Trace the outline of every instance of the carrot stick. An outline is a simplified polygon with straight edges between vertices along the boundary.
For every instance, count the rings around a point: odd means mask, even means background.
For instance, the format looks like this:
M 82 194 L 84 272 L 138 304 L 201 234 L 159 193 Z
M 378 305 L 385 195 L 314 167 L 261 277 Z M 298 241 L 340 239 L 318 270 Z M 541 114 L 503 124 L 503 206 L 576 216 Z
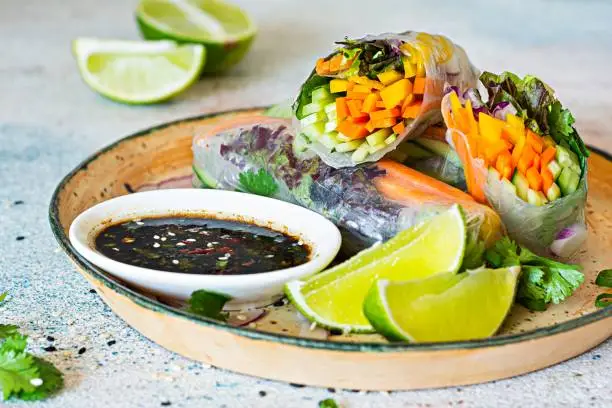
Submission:
M 542 178 L 537 168 L 536 167 L 532 167 L 528 169 L 526 173 L 526 177 L 529 183 L 530 188 L 536 191 L 540 191 L 542 188 Z

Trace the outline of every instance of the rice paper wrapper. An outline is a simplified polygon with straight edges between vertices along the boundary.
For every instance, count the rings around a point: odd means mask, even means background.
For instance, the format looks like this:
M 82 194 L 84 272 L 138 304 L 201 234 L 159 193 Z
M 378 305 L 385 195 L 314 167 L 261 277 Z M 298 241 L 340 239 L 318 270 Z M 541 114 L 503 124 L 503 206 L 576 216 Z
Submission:
M 441 212 L 458 202 L 465 210 L 469 224 L 471 242 L 481 240 L 491 245 L 502 233 L 502 225 L 497 214 L 485 206 L 479 205 L 472 200 L 460 201 L 416 187 L 424 176 L 397 163 L 388 160 L 356 167 L 335 169 L 327 165 L 316 155 L 309 151 L 301 152 L 294 149 L 295 133 L 289 120 L 256 117 L 239 123 L 228 122 L 225 127 L 197 134 L 193 139 L 194 162 L 194 187 L 201 187 L 252 192 L 252 186 L 244 184 L 246 174 L 263 176 L 268 182 L 272 179 L 277 188 L 268 191 L 271 197 L 303 206 L 324 216 L 336 224 L 343 234 L 343 254 L 351 255 L 375 243 L 389 239 L 402 230 L 418 223 L 425 218 Z M 416 182 L 409 175 L 417 173 Z
M 367 156 L 363 162 L 374 162 L 380 159 L 388 153 L 396 149 L 398 145 L 404 141 L 418 137 L 431 125 L 442 122 L 440 107 L 445 84 L 449 84 L 464 89 L 475 86 L 478 80 L 479 72 L 471 63 L 465 51 L 460 46 L 443 36 L 411 31 L 399 34 L 395 33 L 386 33 L 378 35 L 370 35 L 354 41 L 365 43 L 371 41 L 382 40 L 398 53 L 409 55 L 405 48 L 400 48 L 404 44 L 408 44 L 413 51 L 420 54 L 424 63 L 426 78 L 426 85 L 420 112 L 416 118 L 406 126 L 402 133 L 398 135 L 395 141 L 384 148 Z M 361 162 L 356 162 L 351 159 L 351 152 L 343 153 L 332 151 L 318 141 L 312 141 L 310 147 L 326 164 L 334 168 L 350 167 Z M 294 114 L 300 108 L 302 94 L 312 90 L 311 81 L 322 84 L 322 78 L 313 70 L 309 77 L 299 90 L 294 106 Z M 301 127 L 299 120 L 294 116 L 294 125 L 299 131 Z M 346 73 L 326 76 L 330 78 L 339 77 L 344 77 Z
M 482 187 L 487 202 L 500 216 L 510 237 L 517 242 L 538 254 L 544 256 L 554 255 L 563 258 L 571 258 L 586 238 L 586 232 L 585 209 L 588 189 L 587 182 L 588 169 L 585 167 L 577 189 L 571 194 L 557 199 L 541 206 L 536 206 L 524 201 L 512 192 L 504 188 L 502 181 L 494 177 L 490 176 L 483 160 L 475 156 L 465 134 L 458 129 L 448 128 L 447 133 L 447 141 L 456 150 L 467 149 L 466 154 L 458 154 L 471 162 L 472 177 L 465 177 L 470 184 L 469 178 Z M 568 229 L 581 231 L 578 238 L 580 241 L 573 245 L 573 250 L 562 254 L 554 250 L 555 242 L 562 240 Z M 443 102 L 444 107 L 450 109 L 449 97 L 445 96 Z

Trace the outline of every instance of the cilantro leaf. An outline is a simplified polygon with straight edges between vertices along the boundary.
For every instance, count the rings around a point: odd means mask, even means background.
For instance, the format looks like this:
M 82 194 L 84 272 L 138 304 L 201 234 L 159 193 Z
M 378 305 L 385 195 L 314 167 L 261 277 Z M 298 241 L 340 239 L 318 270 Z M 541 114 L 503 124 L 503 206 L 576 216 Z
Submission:
M 515 265 L 520 265 L 522 270 L 517 295 L 517 301 L 532 310 L 544 310 L 549 303 L 559 304 L 574 292 L 584 281 L 584 276 L 579 265 L 566 264 L 542 257 L 535 254 L 526 248 L 519 246 L 508 237 L 504 237 L 496 242 L 485 254 L 485 258 L 492 267 L 503 267 Z
M 2 389 L 3 399 L 7 400 L 11 395 L 15 395 L 21 392 L 31 392 L 35 390 L 35 386 L 30 382 L 38 377 L 38 368 L 34 363 L 34 358 L 26 352 L 17 352 L 10 349 L 8 350 L 0 350 L 0 386 Z
M 34 390 L 29 392 L 23 391 L 18 394 L 17 398 L 28 401 L 41 400 L 56 392 L 63 387 L 63 375 L 52 363 L 40 358 L 34 357 L 34 363 L 38 370 L 39 377 L 42 381 L 41 385 L 37 386 Z
M 0 302 L 3 302 L 8 294 L 8 292 L 3 292 L 5 293 L 1 293 L 0 296 Z
M 581 160 L 581 167 L 584 168 L 586 159 L 589 155 L 589 152 L 584 143 L 578 135 L 573 125 L 575 123 L 575 119 L 569 110 L 563 109 L 560 101 L 556 101 L 548 107 L 548 114 L 547 119 L 550 133 L 554 140 L 558 143 L 565 141 Z
M 10 337 L 18 333 L 17 331 L 18 327 L 14 325 L 0 324 L 0 340 Z
M 187 310 L 192 313 L 205 317 L 223 321 L 227 321 L 227 315 L 222 312 L 224 305 L 232 298 L 226 295 L 204 290 L 198 290 L 193 292 L 187 302 L 188 306 Z
M 327 399 L 319 401 L 319 405 L 318 403 L 319 408 L 339 408 L 339 406 L 334 399 L 330 398 L 327 398 Z
M 244 171 L 239 174 L 240 187 L 246 192 L 253 194 L 270 197 L 278 190 L 278 185 L 272 176 L 264 169 L 260 168 L 258 172 L 256 173 L 251 170 Z
M 7 337 L 0 347 L 0 352 L 5 351 L 12 350 L 16 352 L 24 352 L 27 346 L 27 336 L 21 334 L 15 331 L 12 335 Z

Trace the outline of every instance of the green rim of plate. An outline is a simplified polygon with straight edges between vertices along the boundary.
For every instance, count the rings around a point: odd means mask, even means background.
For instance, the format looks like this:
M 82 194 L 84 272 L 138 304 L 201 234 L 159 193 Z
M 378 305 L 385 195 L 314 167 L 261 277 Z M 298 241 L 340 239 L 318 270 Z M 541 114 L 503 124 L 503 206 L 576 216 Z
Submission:
M 568 321 L 522 333 L 497 336 L 486 339 L 454 342 L 428 343 L 394 343 L 366 342 L 362 343 L 319 340 L 303 338 L 261 331 L 247 328 L 230 326 L 218 321 L 197 316 L 154 300 L 116 281 L 109 275 L 80 256 L 71 244 L 60 223 L 59 216 L 59 196 L 66 185 L 78 171 L 86 170 L 89 164 L 100 156 L 126 141 L 150 134 L 155 131 L 179 124 L 230 114 L 270 108 L 266 106 L 240 109 L 201 115 L 169 122 L 143 130 L 120 139 L 95 153 L 86 159 L 64 177 L 54 191 L 49 208 L 49 219 L 52 231 L 60 246 L 73 261 L 90 275 L 107 287 L 143 307 L 158 312 L 192 321 L 202 325 L 222 330 L 251 339 L 274 342 L 294 346 L 310 348 L 351 352 L 413 352 L 471 349 L 486 347 L 497 347 L 550 336 L 576 329 L 612 316 L 612 307 L 608 307 Z M 612 162 L 612 155 L 599 149 L 589 146 L 590 150 Z

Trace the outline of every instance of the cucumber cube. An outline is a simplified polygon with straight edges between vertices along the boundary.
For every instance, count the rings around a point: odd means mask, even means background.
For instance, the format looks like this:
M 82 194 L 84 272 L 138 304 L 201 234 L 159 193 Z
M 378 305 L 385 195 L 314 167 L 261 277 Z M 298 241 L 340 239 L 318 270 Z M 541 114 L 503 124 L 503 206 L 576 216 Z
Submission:
M 553 176 L 553 179 L 556 180 L 559 176 L 561 172 L 562 169 L 558 162 L 554 160 L 553 160 L 548 164 L 548 168 L 551 172 Z
M 324 110 L 327 115 L 335 117 L 336 115 L 336 105 L 335 101 L 325 105 Z
M 512 184 L 509 180 L 504 178 L 504 179 L 501 180 L 502 185 L 502 189 L 513 195 L 517 195 L 517 190 L 516 186 Z
M 559 185 L 560 189 L 564 196 L 566 196 L 572 193 L 577 189 L 579 182 L 580 178 L 579 174 L 578 174 L 571 169 L 565 166 L 562 170 L 557 181 Z
M 300 120 L 300 123 L 302 127 L 306 127 L 313 124 L 318 122 L 325 121 L 327 118 L 324 112 L 320 111 L 309 115 L 305 117 Z
M 307 116 L 324 110 L 324 105 L 319 103 L 314 102 L 304 106 L 302 109 L 302 115 Z
M 529 184 L 527 180 L 520 172 L 516 171 L 512 181 L 517 190 L 517 194 L 523 201 L 528 201 L 528 196 Z
M 345 135 L 341 133 L 338 133 L 337 139 L 341 142 L 349 142 L 353 140 L 353 139 L 348 136 Z
M 307 137 L 303 134 L 299 134 L 295 139 L 293 145 L 294 152 L 301 153 L 307 150 L 310 143 Z
M 312 141 L 317 140 L 324 132 L 325 134 L 325 123 L 323 122 L 318 122 L 311 124 L 302 129 L 302 133 Z
M 556 158 L 559 163 L 562 167 L 570 168 L 576 173 L 580 174 L 581 170 L 580 171 L 580 166 L 577 155 L 573 152 L 564 146 L 558 145 L 556 149 Z
M 372 154 L 386 147 L 386 145 L 384 142 L 373 146 L 370 145 L 369 148 L 369 153 Z
M 544 192 L 538 191 L 537 193 L 539 197 L 540 203 L 540 205 L 544 205 L 548 203 L 548 201 L 546 197 L 543 193 Z
M 317 88 L 313 91 L 311 95 L 312 99 L 312 102 L 316 102 L 321 101 L 327 99 L 332 99 L 332 96 L 329 90 L 328 86 L 323 86 L 318 88 Z
M 528 197 L 527 201 L 531 204 L 536 206 L 540 206 L 544 204 L 541 201 L 540 196 L 537 192 L 532 189 L 528 189 L 527 196 Z
M 337 124 L 335 120 L 331 121 L 330 121 L 325 124 L 325 132 L 332 132 L 336 130 Z
M 386 145 L 390 145 L 396 141 L 397 137 L 395 134 L 392 134 L 384 140 L 384 142 Z
M 340 143 L 334 147 L 337 152 L 343 153 L 353 151 L 359 148 L 364 142 L 361 140 L 354 140 L 348 142 Z
M 337 132 L 332 132 L 328 133 L 325 133 L 317 140 L 326 147 L 331 150 L 335 148 L 336 145 L 340 143 L 337 139 L 336 136 L 337 136 Z
M 385 139 L 391 135 L 393 131 L 389 128 L 383 128 L 373 133 L 366 137 L 366 141 L 371 145 L 369 146 L 376 146 L 374 145 L 384 144 Z
M 549 188 L 547 192 L 546 191 L 546 195 L 549 201 L 553 201 L 560 197 L 561 196 L 561 192 L 559 186 L 555 183 L 553 183 Z
M 369 154 L 369 144 L 364 142 L 353 153 L 351 157 L 352 161 L 358 163 L 356 162 L 361 162 L 365 160 L 365 159 Z

